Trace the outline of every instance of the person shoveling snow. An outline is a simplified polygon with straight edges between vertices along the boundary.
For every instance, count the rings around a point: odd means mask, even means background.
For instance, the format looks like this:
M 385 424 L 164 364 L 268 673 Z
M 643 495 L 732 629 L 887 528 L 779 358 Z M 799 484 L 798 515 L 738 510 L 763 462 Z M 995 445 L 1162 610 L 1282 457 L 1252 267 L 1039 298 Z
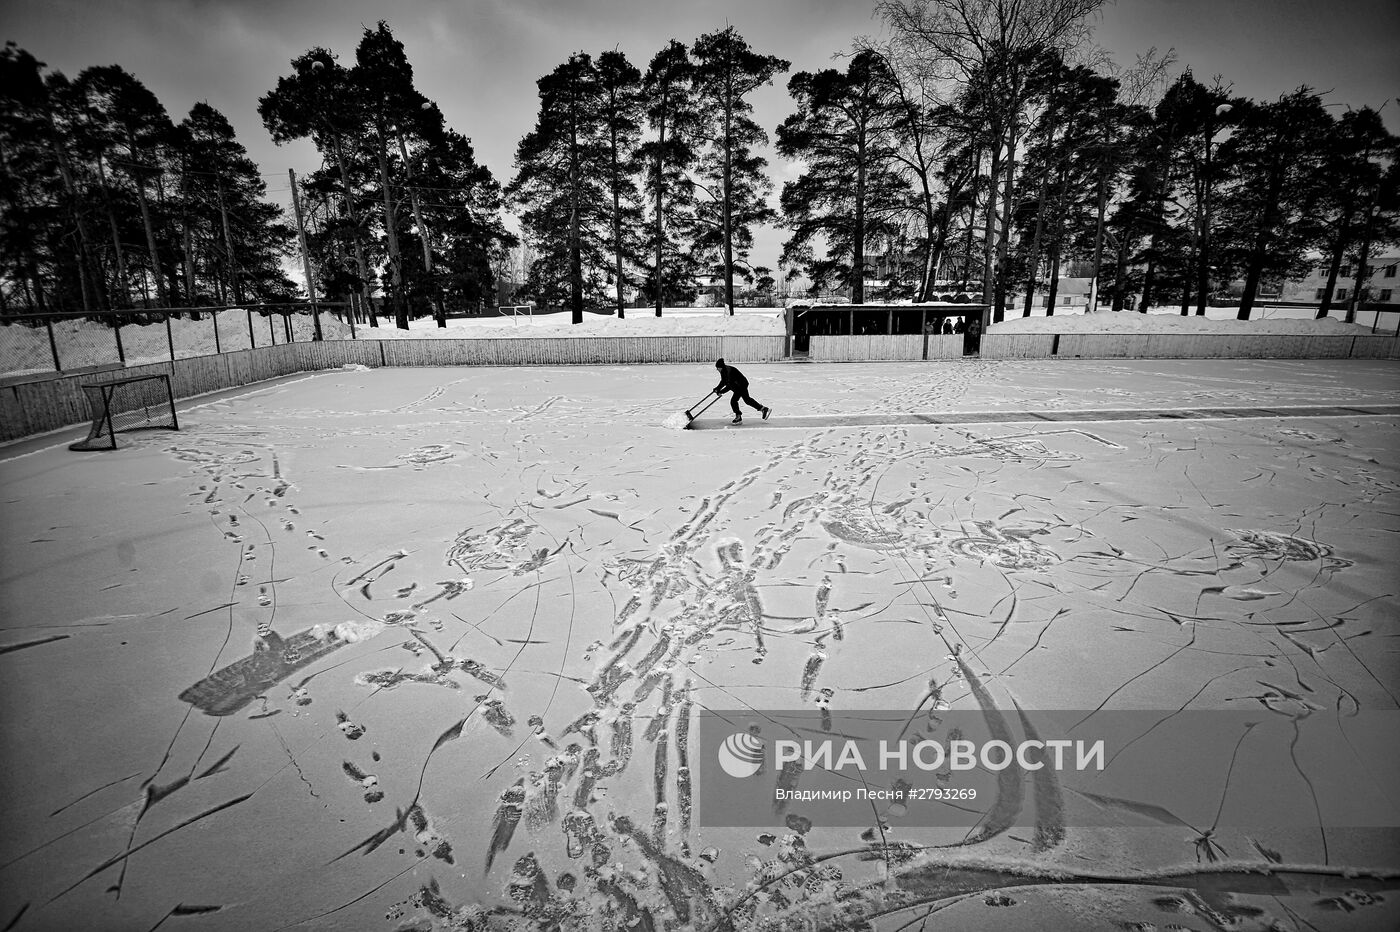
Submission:
M 727 391 L 732 392 L 731 405 L 734 415 L 732 423 L 736 425 L 742 423 L 742 416 L 739 406 L 741 400 L 762 413 L 763 419 L 768 419 L 771 409 L 752 399 L 748 392 L 749 382 L 741 371 L 734 367 L 726 365 L 724 359 L 720 357 L 715 365 L 720 374 L 720 382 L 713 391 L 714 395 L 721 396 Z

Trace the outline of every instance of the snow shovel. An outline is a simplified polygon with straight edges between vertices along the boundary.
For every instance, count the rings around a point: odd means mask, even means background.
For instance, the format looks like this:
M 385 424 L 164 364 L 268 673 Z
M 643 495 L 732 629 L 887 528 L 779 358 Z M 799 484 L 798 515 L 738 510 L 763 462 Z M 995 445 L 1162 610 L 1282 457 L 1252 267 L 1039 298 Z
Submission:
M 689 409 L 684 412 L 687 420 L 686 429 L 690 429 L 692 421 L 722 397 L 723 396 L 712 391 Z

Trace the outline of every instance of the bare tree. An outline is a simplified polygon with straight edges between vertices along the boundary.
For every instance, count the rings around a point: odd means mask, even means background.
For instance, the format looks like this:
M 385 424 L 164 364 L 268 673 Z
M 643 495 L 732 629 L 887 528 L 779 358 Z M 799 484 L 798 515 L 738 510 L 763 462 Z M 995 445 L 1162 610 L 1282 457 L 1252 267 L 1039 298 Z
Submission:
M 1087 33 L 1087 18 L 1103 5 L 1103 0 L 881 0 L 875 10 L 895 35 L 895 41 L 912 66 L 934 77 L 960 85 L 966 94 L 978 100 L 985 115 L 990 143 L 989 185 L 984 221 L 983 266 L 983 304 L 992 304 L 995 273 L 1005 270 L 1005 249 L 997 246 L 998 203 L 1005 203 L 1014 186 L 1017 141 L 1021 131 L 1021 112 L 1026 102 L 1029 72 L 1039 54 L 1052 50 L 1064 52 L 1081 44 Z M 1005 185 L 999 198 L 997 184 Z M 1003 222 L 1001 238 L 1006 236 Z

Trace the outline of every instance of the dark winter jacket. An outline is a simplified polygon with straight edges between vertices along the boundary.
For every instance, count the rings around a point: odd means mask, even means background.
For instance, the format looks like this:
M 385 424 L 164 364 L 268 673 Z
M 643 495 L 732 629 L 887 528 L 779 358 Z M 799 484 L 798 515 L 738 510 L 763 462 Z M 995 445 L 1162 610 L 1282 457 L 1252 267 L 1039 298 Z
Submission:
M 726 365 L 720 369 L 721 380 L 713 391 L 718 395 L 730 390 L 741 396 L 747 393 L 749 382 L 740 370 L 734 367 Z

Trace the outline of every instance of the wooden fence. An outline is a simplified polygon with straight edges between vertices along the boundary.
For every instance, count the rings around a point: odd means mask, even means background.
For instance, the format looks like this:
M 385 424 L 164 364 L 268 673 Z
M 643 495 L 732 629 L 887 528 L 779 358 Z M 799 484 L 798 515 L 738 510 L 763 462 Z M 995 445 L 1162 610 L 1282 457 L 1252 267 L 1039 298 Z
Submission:
M 617 337 L 454 339 L 413 339 L 301 342 L 125 367 L 102 367 L 89 372 L 13 379 L 0 386 L 0 443 L 85 422 L 91 417 L 82 385 L 158 373 L 169 376 L 175 397 L 183 399 L 305 371 L 314 371 L 358 364 L 371 367 L 406 366 L 568 365 L 712 362 L 722 356 L 730 362 L 770 362 L 784 358 L 785 336 L 677 336 L 673 337 Z
M 293 343 L 128 367 L 106 367 L 84 373 L 13 379 L 0 387 L 0 443 L 88 421 L 90 415 L 82 385 L 126 377 L 155 374 L 169 375 L 176 398 L 187 398 L 301 372 L 337 368 L 350 364 L 370 366 L 507 366 L 669 363 L 708 363 L 721 356 L 732 362 L 771 362 L 784 358 L 786 336 L 671 336 L 667 337 L 614 337 L 360 340 Z M 1067 334 L 987 334 L 981 340 L 982 359 L 1043 358 L 1345 358 L 1400 359 L 1400 336 L 1330 336 L 1283 335 Z M 811 360 L 821 361 L 946 360 L 963 356 L 963 336 L 913 335 L 811 336 Z
M 1323 336 L 1279 334 L 993 334 L 982 336 L 980 357 L 986 359 L 1029 358 L 1077 358 L 1096 359 L 1129 358 L 1400 358 L 1400 338 L 1393 335 L 1367 335 Z

